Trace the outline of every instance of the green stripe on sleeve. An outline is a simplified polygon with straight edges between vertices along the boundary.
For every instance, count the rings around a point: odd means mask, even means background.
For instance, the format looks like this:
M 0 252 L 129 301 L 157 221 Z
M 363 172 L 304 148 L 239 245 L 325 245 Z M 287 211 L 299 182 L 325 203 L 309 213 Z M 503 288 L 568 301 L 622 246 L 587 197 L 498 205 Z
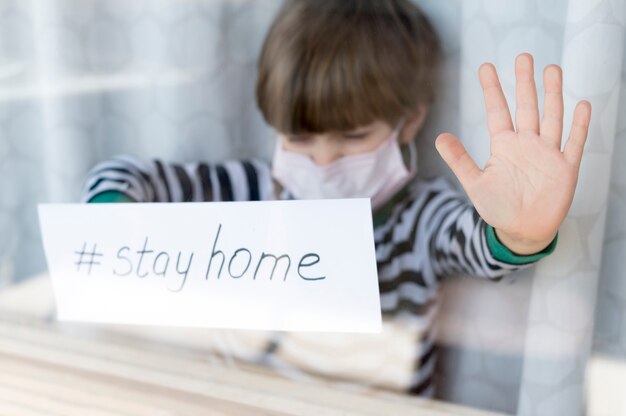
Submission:
M 88 201 L 90 203 L 123 203 L 136 202 L 132 198 L 120 192 L 116 191 L 107 191 L 100 193 L 95 196 Z
M 496 235 L 495 230 L 491 225 L 487 224 L 487 244 L 494 258 L 503 262 L 516 265 L 520 265 L 535 262 L 552 253 L 556 248 L 558 237 L 558 231 L 557 233 L 552 241 L 548 246 L 538 253 L 527 255 L 520 255 L 513 252 L 501 242 L 499 240 Z

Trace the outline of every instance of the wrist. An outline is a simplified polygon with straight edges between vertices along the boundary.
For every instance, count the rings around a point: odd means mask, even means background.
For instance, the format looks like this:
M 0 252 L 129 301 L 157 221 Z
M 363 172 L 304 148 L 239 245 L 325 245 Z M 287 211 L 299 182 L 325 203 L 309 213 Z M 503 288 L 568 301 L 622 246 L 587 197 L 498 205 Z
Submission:
M 498 229 L 494 228 L 495 234 L 498 240 L 512 252 L 519 255 L 528 255 L 538 253 L 542 251 L 551 244 L 556 234 L 549 239 L 539 241 L 526 239 L 510 235 Z

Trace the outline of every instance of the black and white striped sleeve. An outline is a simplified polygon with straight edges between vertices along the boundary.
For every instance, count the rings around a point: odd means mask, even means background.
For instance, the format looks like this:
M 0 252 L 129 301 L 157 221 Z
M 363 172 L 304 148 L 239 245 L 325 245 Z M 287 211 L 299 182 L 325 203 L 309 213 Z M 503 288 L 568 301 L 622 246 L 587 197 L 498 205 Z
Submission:
M 422 219 L 427 236 L 430 260 L 434 275 L 440 278 L 445 275 L 460 272 L 473 276 L 497 281 L 512 271 L 529 266 L 531 264 L 513 264 L 501 261 L 495 258 L 489 247 L 487 240 L 487 224 L 480 216 L 469 200 L 462 193 L 455 189 L 442 177 L 432 183 L 433 187 L 430 191 L 428 205 L 424 207 L 424 214 Z
M 260 159 L 238 160 L 230 160 L 220 163 L 211 164 L 202 162 L 186 164 L 165 163 L 159 160 L 143 161 L 132 156 L 122 155 L 98 164 L 88 173 L 82 195 L 82 202 L 88 202 L 98 195 L 107 192 L 118 192 L 135 202 L 196 202 L 266 200 L 273 199 L 274 190 L 269 165 Z

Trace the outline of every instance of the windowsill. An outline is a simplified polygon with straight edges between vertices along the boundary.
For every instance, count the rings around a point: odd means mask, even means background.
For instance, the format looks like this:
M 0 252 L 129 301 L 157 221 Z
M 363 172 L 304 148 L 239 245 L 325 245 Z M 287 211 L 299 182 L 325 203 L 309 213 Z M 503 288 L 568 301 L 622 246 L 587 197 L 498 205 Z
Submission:
M 161 328 L 143 333 L 146 328 L 139 326 L 124 326 L 124 331 L 116 332 L 114 325 L 57 322 L 50 314 L 52 304 L 52 292 L 49 279 L 46 275 L 33 278 L 20 285 L 0 290 L 0 366 L 11 369 L 0 387 L 14 389 L 12 405 L 33 408 L 32 397 L 46 397 L 41 403 L 41 413 L 68 413 L 71 408 L 78 414 L 89 406 L 125 413 L 158 414 L 167 410 L 187 414 L 203 414 L 209 409 L 227 414 L 380 414 L 417 414 L 428 416 L 488 416 L 497 414 L 450 404 L 381 391 L 360 392 L 343 390 L 323 383 L 299 382 L 283 378 L 262 367 L 239 363 L 235 366 L 211 363 L 202 349 L 202 330 L 197 330 L 190 343 L 160 342 L 145 334 L 170 333 L 174 335 L 169 341 L 181 338 L 176 336 L 191 330 L 184 328 Z

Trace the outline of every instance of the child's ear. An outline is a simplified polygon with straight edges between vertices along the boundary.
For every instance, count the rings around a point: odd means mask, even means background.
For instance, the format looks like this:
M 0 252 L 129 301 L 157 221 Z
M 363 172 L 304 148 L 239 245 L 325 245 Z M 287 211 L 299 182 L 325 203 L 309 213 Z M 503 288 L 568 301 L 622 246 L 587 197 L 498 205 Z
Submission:
M 417 110 L 406 118 L 404 125 L 401 130 L 399 136 L 399 140 L 401 144 L 408 144 L 414 139 L 424 123 L 428 112 L 428 105 L 424 104 L 420 104 Z

